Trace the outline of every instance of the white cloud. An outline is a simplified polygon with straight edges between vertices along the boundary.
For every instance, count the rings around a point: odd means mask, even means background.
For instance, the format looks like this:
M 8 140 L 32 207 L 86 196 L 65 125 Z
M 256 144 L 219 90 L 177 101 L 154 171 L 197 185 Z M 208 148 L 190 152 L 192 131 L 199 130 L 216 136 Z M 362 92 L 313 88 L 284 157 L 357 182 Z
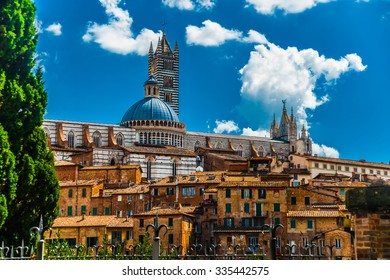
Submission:
M 146 55 L 148 51 L 151 42 L 156 43 L 161 34 L 162 33 L 156 33 L 146 28 L 142 29 L 138 35 L 135 37 L 131 30 L 131 26 L 134 20 L 129 16 L 129 12 L 118 7 L 121 0 L 99 0 L 102 6 L 103 6 L 108 17 L 108 23 L 106 24 L 90 23 L 86 33 L 83 37 L 84 42 L 94 42 L 100 45 L 104 49 L 111 52 L 124 55 L 132 53 L 140 55 Z
M 62 25 L 59 23 L 54 23 L 50 25 L 45 29 L 45 30 L 51 33 L 56 36 L 58 36 L 62 35 Z
M 247 128 L 243 128 L 243 132 L 242 135 L 248 136 L 265 137 L 270 137 L 270 132 L 267 130 L 263 129 L 253 130 L 253 129 L 249 127 Z
M 254 30 L 249 30 L 248 32 L 248 36 L 241 39 L 242 41 L 243 42 L 248 43 L 252 43 L 267 44 L 268 42 L 268 41 L 264 35 Z
M 217 126 L 217 127 L 213 129 L 214 133 L 222 133 L 226 132 L 228 133 L 240 131 L 238 126 L 235 122 L 231 120 L 227 121 L 226 120 L 220 121 L 216 120 L 215 122 Z
M 198 5 L 203 8 L 210 9 L 214 7 L 215 5 L 215 1 L 211 0 L 197 0 Z
M 321 145 L 314 143 L 312 143 L 312 154 L 315 155 L 315 154 L 319 156 L 326 157 L 335 158 L 339 158 L 339 153 L 335 148 L 329 147 L 325 145 L 321 144 Z
M 190 10 L 206 8 L 204 9 L 210 9 L 214 7 L 215 3 L 213 0 L 195 0 L 197 1 L 189 0 L 162 0 L 162 3 L 167 6 L 171 8 L 176 8 L 180 10 Z
M 270 15 L 275 13 L 276 10 L 280 10 L 287 14 L 290 13 L 299 13 L 312 8 L 320 3 L 328 3 L 336 0 L 246 0 L 247 6 L 253 6 L 258 13 Z
M 209 21 L 211 20 L 207 20 L 203 22 L 202 21 L 203 27 L 199 27 L 191 25 L 186 27 L 187 44 L 201 45 L 204 46 L 218 46 L 224 43 L 229 40 L 238 40 L 242 37 L 242 32 L 235 30 L 229 30 L 223 27 L 219 24 L 215 22 Z
M 306 110 L 309 109 L 314 110 L 319 106 L 327 102 L 329 99 L 327 94 L 320 95 L 315 89 L 318 83 L 324 79 L 326 83 L 335 82 L 341 75 L 351 71 L 362 71 L 367 67 L 362 64 L 362 59 L 356 54 L 349 54 L 337 60 L 320 55 L 316 50 L 310 49 L 299 50 L 294 47 L 289 47 L 285 49 L 271 43 L 258 45 L 255 47 L 255 51 L 252 51 L 248 62 L 240 71 L 242 84 L 241 91 L 242 98 L 252 104 L 256 104 L 260 105 L 270 117 L 275 112 L 279 112 L 281 108 L 281 100 L 287 99 L 289 105 L 296 109 L 296 115 L 298 119 L 298 124 L 304 124 L 308 126 L 307 120 L 308 116 Z
M 171 8 L 177 8 L 181 10 L 193 10 L 195 7 L 191 0 L 163 0 L 162 3 L 167 6 Z
M 214 22 L 210 20 L 206 20 L 202 22 L 203 26 L 199 27 L 191 25 L 187 26 L 186 29 L 187 44 L 191 45 L 212 46 L 219 46 L 230 40 L 242 42 L 247 43 L 259 43 L 264 44 L 268 42 L 264 35 L 254 30 L 249 30 L 246 37 L 243 36 L 243 32 L 233 29 L 228 29 L 223 27 L 218 23 Z
M 43 33 L 42 25 L 42 21 L 37 18 L 39 17 L 35 17 L 34 21 L 34 25 L 37 33 L 39 34 Z
M 44 63 L 47 59 L 49 56 L 50 55 L 46 52 L 35 52 L 33 56 L 34 63 L 33 72 L 36 72 L 40 68 L 43 73 L 47 71 L 46 70 Z

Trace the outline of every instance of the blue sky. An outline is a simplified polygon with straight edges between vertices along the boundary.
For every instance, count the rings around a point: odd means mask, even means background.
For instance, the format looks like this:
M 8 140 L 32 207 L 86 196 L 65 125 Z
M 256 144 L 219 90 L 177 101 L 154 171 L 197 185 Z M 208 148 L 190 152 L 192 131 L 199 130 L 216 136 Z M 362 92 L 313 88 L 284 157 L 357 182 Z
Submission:
M 177 0 L 35 0 L 37 11 L 36 24 L 40 32 L 37 53 L 37 63 L 45 69 L 44 78 L 49 99 L 45 118 L 116 124 L 133 103 L 143 98 L 143 83 L 147 78 L 147 52 L 151 40 L 155 46 L 164 29 L 172 47 L 178 41 L 180 52 L 180 120 L 187 124 L 187 131 L 214 132 L 265 136 L 275 113 L 280 118 L 283 99 L 287 99 L 288 111 L 292 106 L 299 122 L 298 127 L 307 126 L 314 143 L 314 152 L 320 155 L 388 163 L 390 159 L 388 141 L 390 134 L 387 109 L 390 102 L 389 68 L 390 62 L 390 1 L 386 0 Z

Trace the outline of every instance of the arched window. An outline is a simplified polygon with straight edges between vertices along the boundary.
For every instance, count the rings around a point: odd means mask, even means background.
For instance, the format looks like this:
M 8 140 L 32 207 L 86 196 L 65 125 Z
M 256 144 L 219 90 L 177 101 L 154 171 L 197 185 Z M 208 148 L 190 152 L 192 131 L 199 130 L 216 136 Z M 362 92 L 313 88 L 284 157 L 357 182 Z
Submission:
M 93 143 L 95 143 L 96 147 L 100 147 L 101 145 L 101 135 L 99 131 L 95 131 L 93 134 Z
M 124 136 L 120 133 L 119 132 L 116 136 L 116 140 L 117 144 L 122 146 L 124 142 Z
M 71 130 L 68 134 L 68 138 L 67 136 L 68 142 L 68 147 L 73 148 L 75 147 L 74 134 L 73 130 L 72 132 Z
M 172 176 L 176 176 L 177 174 L 177 162 L 174 160 L 173 159 L 172 166 Z
M 110 165 L 113 166 L 116 164 L 115 158 L 112 158 L 110 162 Z
M 163 86 L 166 87 L 173 87 L 173 78 L 171 77 L 163 77 Z
M 264 155 L 265 157 L 265 151 L 264 147 L 260 146 L 259 145 L 258 152 L 259 156 L 263 157 Z
M 151 170 L 152 172 L 151 167 L 152 163 L 150 159 L 147 161 L 147 169 L 146 167 L 147 171 L 147 180 L 151 180 Z
M 172 102 L 172 97 L 171 93 L 165 93 L 164 100 L 164 101 L 169 103 Z
M 198 141 L 197 140 L 194 146 L 194 150 L 195 152 L 197 148 L 201 147 L 201 143 Z
M 222 143 L 220 142 L 218 142 L 216 146 L 217 149 L 221 149 L 222 147 Z
M 242 145 L 239 145 L 237 149 L 237 154 L 242 157 L 243 155 L 243 149 Z

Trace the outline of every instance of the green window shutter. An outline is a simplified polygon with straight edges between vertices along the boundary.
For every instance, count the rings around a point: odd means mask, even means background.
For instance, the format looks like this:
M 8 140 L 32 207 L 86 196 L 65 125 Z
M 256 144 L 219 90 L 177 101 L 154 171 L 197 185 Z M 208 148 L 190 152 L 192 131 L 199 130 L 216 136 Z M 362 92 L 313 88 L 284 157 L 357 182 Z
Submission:
M 81 208 L 81 215 L 86 214 L 86 205 L 82 205 Z
M 249 203 L 245 203 L 244 206 L 244 211 L 245 213 L 249 213 L 250 209 L 250 204 Z
M 305 197 L 305 205 L 310 205 L 310 197 L 306 196 L 308 197 Z
M 72 216 L 72 206 L 68 206 L 67 211 L 67 216 Z
M 262 204 L 260 203 L 256 203 L 256 216 L 261 216 L 262 214 Z
M 296 205 L 296 197 L 294 196 L 292 197 L 291 198 L 291 205 Z
M 93 216 L 97 216 L 97 211 L 98 213 L 97 208 L 93 208 L 92 210 L 92 214 Z
M 82 197 L 86 197 L 87 192 L 86 188 L 83 188 L 82 191 Z
M 107 207 L 105 209 L 105 215 L 110 215 L 110 209 L 111 208 Z
M 174 235 L 173 234 L 169 234 L 168 237 L 169 241 L 168 239 L 169 244 L 173 244 L 174 242 Z
M 308 220 L 307 223 L 307 228 L 309 229 L 313 229 L 313 220 Z
M 274 203 L 274 212 L 280 212 L 280 203 Z
M 291 229 L 295 229 L 296 227 L 296 222 L 293 218 L 290 222 L 290 227 Z
M 230 203 L 226 203 L 225 208 L 225 212 L 227 213 L 231 213 L 231 204 Z
M 140 225 L 138 226 L 143 227 L 144 227 L 144 219 L 140 219 Z
M 224 197 L 229 198 L 231 197 L 231 190 L 230 189 L 226 189 L 226 196 Z

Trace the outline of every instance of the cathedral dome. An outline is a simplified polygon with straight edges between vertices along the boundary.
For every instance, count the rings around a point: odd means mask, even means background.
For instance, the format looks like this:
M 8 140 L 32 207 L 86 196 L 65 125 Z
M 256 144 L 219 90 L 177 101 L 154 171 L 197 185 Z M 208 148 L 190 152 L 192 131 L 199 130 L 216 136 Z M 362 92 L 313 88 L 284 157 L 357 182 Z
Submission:
M 179 118 L 173 109 L 165 102 L 156 97 L 145 97 L 145 98 L 137 102 L 130 107 L 124 115 L 120 123 L 136 120 L 164 120 L 176 122 L 179 122 Z

